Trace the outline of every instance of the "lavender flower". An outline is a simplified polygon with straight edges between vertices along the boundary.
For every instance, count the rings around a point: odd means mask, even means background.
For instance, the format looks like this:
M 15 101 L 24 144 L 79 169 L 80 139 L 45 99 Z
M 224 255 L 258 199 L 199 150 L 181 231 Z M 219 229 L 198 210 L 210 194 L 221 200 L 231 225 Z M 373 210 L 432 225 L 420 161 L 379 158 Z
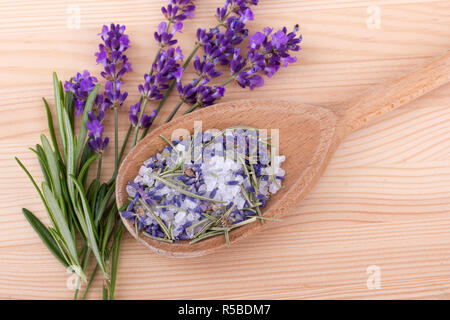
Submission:
M 174 35 L 178 32 L 182 32 L 181 31 L 184 25 L 180 22 L 175 23 L 173 27 L 171 32 L 168 32 L 168 24 L 165 22 L 161 22 L 159 26 L 158 25 L 158 30 L 154 33 L 154 37 L 161 47 L 165 47 L 175 45 L 177 42 L 177 40 L 173 39 Z
M 135 128 L 138 124 L 139 120 L 139 116 L 141 109 L 141 104 L 138 102 L 137 104 L 130 106 L 129 117 L 130 122 Z M 144 114 L 141 119 L 139 125 L 142 128 L 149 128 L 157 114 L 157 109 L 153 110 L 151 114 L 149 115 Z
M 144 114 L 142 117 L 140 126 L 145 129 L 149 128 L 152 125 L 153 121 L 157 115 L 157 109 L 155 109 L 150 113 L 152 114 L 148 115 Z
M 104 108 L 117 108 L 123 105 L 124 102 L 127 97 L 127 92 L 121 93 L 121 80 L 124 74 L 131 71 L 131 66 L 126 55 L 124 53 L 129 47 L 129 41 L 128 36 L 124 34 L 125 30 L 125 26 L 111 24 L 110 28 L 103 26 L 102 31 L 99 35 L 100 35 L 104 43 L 99 45 L 99 51 L 95 54 L 97 58 L 97 63 L 102 64 L 105 70 L 100 74 L 107 80 L 105 87 L 104 100 Z
M 99 153 L 103 151 L 107 147 L 109 140 L 108 136 L 103 139 L 103 132 L 104 128 L 102 124 L 98 119 L 93 112 L 90 112 L 88 116 L 89 116 L 89 121 L 85 124 L 88 130 L 88 134 L 90 138 L 88 142 L 91 149 L 95 152 Z
M 221 86 L 214 87 L 202 85 L 201 84 L 198 88 L 197 93 L 197 102 L 199 105 L 204 107 L 209 106 L 213 104 L 218 100 L 223 97 L 223 96 L 225 92 L 225 88 Z
M 175 48 L 177 49 L 171 48 L 167 50 L 161 50 L 152 66 L 152 74 L 155 74 L 155 78 L 156 84 L 159 90 L 166 90 L 169 86 L 169 82 L 175 78 L 174 74 L 180 69 L 180 62 L 182 62 L 184 58 L 180 47 Z
M 198 88 L 196 87 L 197 83 L 197 80 L 195 79 L 190 83 L 184 86 L 182 85 L 181 80 L 182 75 L 184 69 L 180 68 L 175 74 L 177 89 L 182 100 L 182 101 L 187 103 L 192 104 L 196 103 L 197 99 L 197 92 Z
M 128 95 L 128 93 L 127 92 L 121 93 L 120 89 L 123 82 L 117 81 L 115 83 L 112 81 L 107 81 L 105 85 L 105 91 L 104 95 L 105 97 L 104 102 L 105 108 L 109 107 L 116 108 L 121 107 L 126 99 Z
M 97 58 L 97 63 L 102 64 L 105 70 L 101 74 L 105 79 L 115 81 L 113 80 L 118 80 L 127 72 L 132 71 L 131 66 L 126 55 L 124 53 L 129 47 L 129 41 L 128 36 L 124 34 L 126 26 L 111 24 L 110 28 L 104 25 L 101 33 L 99 33 L 104 43 L 99 45 L 99 51 L 95 54 Z
M 204 29 L 198 28 L 196 34 L 196 43 L 200 45 L 205 45 L 211 41 L 214 36 L 214 34 L 212 31 L 208 32 Z
M 181 32 L 183 25 L 182 21 L 194 17 L 195 6 L 193 0 L 168 0 L 168 6 L 160 8 L 168 22 L 161 22 L 157 30 L 154 34 L 155 39 L 159 45 L 159 50 L 151 69 L 149 73 L 144 75 L 144 83 L 139 85 L 138 88 L 142 98 L 144 99 L 142 115 L 137 115 L 138 119 L 135 119 L 136 105 L 130 107 L 130 120 L 132 125 L 136 126 L 135 139 L 137 135 L 138 127 L 149 128 L 158 112 L 159 107 L 153 111 L 150 115 L 143 114 L 147 101 L 155 101 L 163 99 L 165 92 L 170 86 L 170 82 L 175 79 L 175 73 L 181 68 L 179 62 L 182 62 L 184 58 L 180 47 L 163 49 L 174 45 L 178 42 L 174 37 L 177 32 Z M 138 126 L 139 116 L 142 118 Z
M 146 74 L 144 76 L 144 81 L 145 79 L 143 86 L 141 83 L 138 87 L 139 91 L 140 92 L 142 97 L 147 100 L 159 100 L 163 98 L 163 94 L 159 91 L 158 85 L 156 83 L 156 78 L 157 77 Z
M 194 68 L 199 77 L 193 80 L 189 83 L 183 86 L 181 82 L 181 73 L 176 77 L 177 81 L 177 89 L 181 97 L 182 101 L 192 104 L 197 104 L 201 106 L 208 106 L 214 103 L 223 96 L 225 90 L 223 86 L 215 87 L 205 85 L 212 79 L 223 74 L 215 69 L 217 64 L 224 65 L 230 65 L 235 47 L 241 43 L 247 37 L 248 33 L 246 26 L 247 22 L 255 18 L 249 5 L 256 5 L 259 1 L 248 1 L 226 0 L 225 4 L 222 8 L 218 8 L 216 15 L 219 22 L 218 26 L 209 30 L 208 32 L 204 29 L 198 29 L 196 35 L 196 44 L 204 47 L 204 55 L 202 59 L 195 55 Z M 224 30 L 220 30 L 222 26 Z
M 76 110 L 76 114 L 77 116 L 81 115 L 84 111 L 85 103 L 89 95 L 94 88 L 98 80 L 94 77 L 90 75 L 89 71 L 85 70 L 84 69 L 83 74 L 79 73 L 76 74 L 71 81 L 66 81 L 64 87 L 66 92 L 72 92 L 74 96 L 74 103 Z
M 291 55 L 291 52 L 300 51 L 299 43 L 303 40 L 301 35 L 297 36 L 299 26 L 295 26 L 293 31 L 288 33 L 286 27 L 272 34 L 272 28 L 265 28 L 263 33 L 257 32 L 249 38 L 248 52 L 245 58 L 241 55 L 239 50 L 235 50 L 232 61 L 230 65 L 230 70 L 232 75 L 238 84 L 243 88 L 248 87 L 252 90 L 263 85 L 264 81 L 262 77 L 256 73 L 261 71 L 269 78 L 273 76 L 279 69 L 282 64 L 285 67 L 296 61 L 296 57 Z
M 222 75 L 222 72 L 220 72 L 216 71 L 215 67 L 216 67 L 214 63 L 205 59 L 201 62 L 200 59 L 196 54 L 195 59 L 193 64 L 196 72 L 200 77 L 200 78 L 204 77 L 210 79 L 212 79 L 218 77 Z
M 175 79 L 175 73 L 179 71 L 180 67 L 179 61 L 182 61 L 183 57 L 181 50 L 178 46 L 176 49 L 172 48 L 165 50 L 161 50 L 152 66 L 151 74 L 144 74 L 144 83 L 138 86 L 139 91 L 143 99 L 150 100 L 161 100 L 164 96 L 161 92 L 169 87 L 169 81 Z
M 130 122 L 133 126 L 136 126 L 138 122 L 138 119 L 140 111 L 140 102 L 137 103 L 137 104 L 130 106 L 129 114 L 129 118 Z
M 195 6 L 192 0 L 169 0 L 167 7 L 162 7 L 161 10 L 166 19 L 171 22 L 177 22 L 182 21 L 188 18 L 192 18 L 194 16 Z

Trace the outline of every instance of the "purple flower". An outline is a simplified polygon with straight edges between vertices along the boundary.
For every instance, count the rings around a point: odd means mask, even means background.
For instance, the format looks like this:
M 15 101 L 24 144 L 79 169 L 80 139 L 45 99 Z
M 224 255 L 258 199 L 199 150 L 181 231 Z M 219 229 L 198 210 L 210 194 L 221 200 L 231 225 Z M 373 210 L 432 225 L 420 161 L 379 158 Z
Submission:
M 141 93 L 142 97 L 148 100 L 159 100 L 163 98 L 163 94 L 159 91 L 158 86 L 156 83 L 156 77 L 154 76 L 150 76 L 149 74 L 145 74 L 144 77 L 144 81 L 145 79 L 143 86 L 141 83 L 138 87 L 140 93 Z
M 84 69 L 83 74 L 77 73 L 70 82 L 66 80 L 64 87 L 66 92 L 72 92 L 74 96 L 74 103 L 76 110 L 76 115 L 78 116 L 84 112 L 84 108 L 86 100 L 98 81 L 96 77 L 90 76 L 90 72 Z
M 178 22 L 172 27 L 172 31 L 170 32 L 167 31 L 167 26 L 168 26 L 166 22 L 161 22 L 159 26 L 158 27 L 158 31 L 155 32 L 154 35 L 155 40 L 163 47 L 171 46 L 177 43 L 177 40 L 173 39 L 173 38 L 176 33 L 177 32 L 181 32 L 183 26 L 182 22 Z
M 117 108 L 122 106 L 128 95 L 128 93 L 127 92 L 121 93 L 120 89 L 122 84 L 120 81 L 107 81 L 105 85 L 105 90 L 104 97 L 105 95 L 104 103 L 105 107 Z
M 299 51 L 301 46 L 297 45 L 302 41 L 301 35 L 297 36 L 298 26 L 295 27 L 293 32 L 287 33 L 287 29 L 284 28 L 272 34 L 272 29 L 266 27 L 263 32 L 258 32 L 249 37 L 248 52 L 245 58 L 241 55 L 239 50 L 234 50 L 233 58 L 230 64 L 230 70 L 236 81 L 243 88 L 248 87 L 252 90 L 263 85 L 264 81 L 262 77 L 256 73 L 263 71 L 268 78 L 272 77 L 279 69 L 282 64 L 285 67 L 297 60 L 294 56 L 291 55 L 291 51 Z
M 255 34 L 249 37 L 249 48 L 256 49 L 260 48 L 266 39 L 266 35 L 260 32 L 256 32 Z
M 138 86 L 139 91 L 144 98 L 148 100 L 159 100 L 163 98 L 162 91 L 168 89 L 169 85 L 169 81 L 175 79 L 175 74 L 180 68 L 178 61 L 182 61 L 183 57 L 181 50 L 178 46 L 176 49 L 170 48 L 167 50 L 161 50 L 152 66 L 151 74 L 144 74 L 144 84 Z
M 221 86 L 215 87 L 201 85 L 198 87 L 197 94 L 197 101 L 199 105 L 204 107 L 209 106 L 213 104 L 224 95 L 225 91 L 225 88 Z
M 157 109 L 154 109 L 150 115 L 148 115 L 144 114 L 142 117 L 140 126 L 145 129 L 149 128 L 152 124 L 157 114 Z
M 185 102 L 191 104 L 197 103 L 201 106 L 208 106 L 214 103 L 223 96 L 225 91 L 224 87 L 213 87 L 206 85 L 210 80 L 223 74 L 216 69 L 217 64 L 223 65 L 227 65 L 231 63 L 235 48 L 238 45 L 248 36 L 248 31 L 246 27 L 247 22 L 254 19 L 254 15 L 249 6 L 256 5 L 259 1 L 235 0 L 226 0 L 224 6 L 216 9 L 216 15 L 219 22 L 219 26 L 208 31 L 204 29 L 198 29 L 196 35 L 196 44 L 203 46 L 204 52 L 203 59 L 196 56 L 193 64 L 196 72 L 200 77 L 183 86 L 181 82 L 181 77 L 182 71 L 176 74 L 177 88 L 181 98 Z M 237 74 L 245 65 L 248 62 L 242 58 L 239 61 L 235 60 L 231 68 Z M 258 86 L 258 78 L 247 77 L 245 85 Z M 259 56 L 258 64 L 262 69 L 261 59 Z
M 93 112 L 90 112 L 88 116 L 89 116 L 89 120 L 86 124 L 88 131 L 88 136 L 91 138 L 87 141 L 90 147 L 93 151 L 98 153 L 103 151 L 107 147 L 109 140 L 108 136 L 103 139 L 103 132 L 104 128 L 100 121 L 97 118 Z
M 137 104 L 130 106 L 129 114 L 129 118 L 130 122 L 133 126 L 136 126 L 138 122 L 138 119 L 140 111 L 140 102 L 137 103 Z
M 180 98 L 185 102 L 189 104 L 193 104 L 196 103 L 197 99 L 197 95 L 198 87 L 196 87 L 195 79 L 194 81 L 184 86 L 182 86 L 181 81 L 177 81 L 177 89 L 180 95 Z
M 109 28 L 105 25 L 99 34 L 104 42 L 99 45 L 99 51 L 95 54 L 97 58 L 97 63 L 102 64 L 105 70 L 100 73 L 107 81 L 105 87 L 103 109 L 110 108 L 117 108 L 122 106 L 127 96 L 127 92 L 121 93 L 121 79 L 125 73 L 130 72 L 132 69 L 127 57 L 124 53 L 129 47 L 129 40 L 128 36 L 124 34 L 126 26 L 111 24 Z
M 233 75 L 239 73 L 245 66 L 246 65 L 246 61 L 240 54 L 241 49 L 236 48 L 234 51 L 233 58 L 230 64 L 230 68 L 232 76 Z
M 120 79 L 125 73 L 131 71 L 131 65 L 128 60 L 127 56 L 123 53 L 129 48 L 129 38 L 124 33 L 126 26 L 111 24 L 110 29 L 108 26 L 104 25 L 101 33 L 99 33 L 104 43 L 99 45 L 99 52 L 95 53 L 97 59 L 97 63 L 102 64 L 105 70 L 102 74 L 103 77 L 108 80 Z
M 214 32 L 212 31 L 208 32 L 204 29 L 198 28 L 196 34 L 196 42 L 197 44 L 204 45 L 210 42 L 214 36 Z
M 167 50 L 161 50 L 152 66 L 151 74 L 155 76 L 154 83 L 160 91 L 169 88 L 169 82 L 175 78 L 174 74 L 179 70 L 180 66 L 179 62 L 181 62 L 184 58 L 180 47 L 175 48 L 177 49 L 171 48 Z
M 260 87 L 264 85 L 264 80 L 261 76 L 257 75 L 255 75 L 252 71 L 248 70 L 250 71 L 244 71 L 239 73 L 236 78 L 237 83 L 243 88 L 249 87 L 252 90 L 257 87 Z
M 284 47 L 287 43 L 289 39 L 288 38 L 286 34 L 286 33 L 281 30 L 278 31 L 272 35 L 272 44 L 276 49 L 280 49 Z
M 137 103 L 137 104 L 130 106 L 129 117 L 130 122 L 133 126 L 137 126 L 137 125 L 139 121 L 139 116 L 141 109 L 140 103 Z M 150 127 L 153 121 L 157 114 L 157 109 L 154 109 L 150 115 L 146 115 L 146 114 L 142 115 L 142 117 L 140 123 L 140 127 L 145 129 Z
M 193 18 L 195 10 L 195 6 L 192 0 L 169 0 L 167 7 L 162 7 L 161 10 L 166 19 L 171 22 L 177 22 L 182 21 L 188 18 Z
M 195 59 L 193 64 L 196 72 L 200 77 L 205 77 L 211 79 L 218 77 L 223 74 L 220 72 L 216 71 L 214 62 L 208 61 L 200 61 L 200 59 L 196 54 Z

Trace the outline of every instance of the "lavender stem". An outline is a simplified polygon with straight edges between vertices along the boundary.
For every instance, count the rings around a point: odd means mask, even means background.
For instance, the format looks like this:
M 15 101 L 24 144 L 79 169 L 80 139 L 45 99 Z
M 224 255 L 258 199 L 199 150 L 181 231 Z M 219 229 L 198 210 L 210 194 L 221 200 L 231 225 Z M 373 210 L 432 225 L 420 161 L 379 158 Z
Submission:
M 145 111 L 146 106 L 148 101 L 148 99 L 144 99 L 144 100 L 139 116 L 138 121 L 135 128 L 133 139 L 133 147 L 135 146 L 137 142 L 137 138 L 140 127 L 139 125 L 141 122 L 142 117 Z
M 181 106 L 184 102 L 181 98 L 169 116 L 166 120 L 165 123 L 170 122 L 177 112 Z
M 118 109 L 116 106 L 114 109 L 115 127 L 115 163 L 114 172 L 113 176 L 117 176 L 118 170 L 119 159 L 118 158 Z M 100 160 L 101 162 L 101 157 Z
M 175 87 L 176 83 L 176 80 L 173 80 L 170 86 L 167 90 L 164 97 L 160 102 L 157 107 L 157 114 L 158 116 L 159 112 Z M 200 47 L 199 43 L 194 48 L 191 53 L 188 57 L 183 65 L 184 70 L 188 66 L 190 62 Z M 141 141 L 146 135 L 150 127 L 147 127 L 143 132 L 140 138 Z M 170 121 L 178 110 L 181 105 L 175 110 L 175 108 L 172 112 L 170 119 L 166 120 L 166 122 Z
M 236 75 L 243 70 L 243 69 L 237 73 L 226 80 L 221 86 L 223 86 L 223 87 L 230 83 L 233 79 L 234 80 Z M 192 112 L 193 111 L 199 106 L 199 103 L 196 103 L 190 107 L 184 114 L 185 115 Z M 178 108 L 177 111 L 179 108 L 178 106 Z M 168 122 L 167 120 L 166 122 Z M 176 111 L 175 112 L 176 114 Z M 173 115 L 172 116 L 173 118 Z

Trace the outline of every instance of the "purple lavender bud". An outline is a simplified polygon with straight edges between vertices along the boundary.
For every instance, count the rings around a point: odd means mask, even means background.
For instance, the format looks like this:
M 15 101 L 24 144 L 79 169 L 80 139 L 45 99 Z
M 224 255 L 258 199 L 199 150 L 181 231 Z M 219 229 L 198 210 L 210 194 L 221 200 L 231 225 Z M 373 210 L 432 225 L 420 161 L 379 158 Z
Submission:
M 219 22 L 223 22 L 226 17 L 228 10 L 228 3 L 227 3 L 221 8 L 217 8 L 216 13 L 216 17 Z
M 165 50 L 161 50 L 152 66 L 152 73 L 155 74 L 154 84 L 157 86 L 160 91 L 169 88 L 169 81 L 175 78 L 174 73 L 178 71 L 180 67 L 178 61 L 182 61 L 183 57 L 181 50 L 178 46 L 176 49 L 170 47 L 167 51 Z
M 97 63 L 102 64 L 106 72 L 102 72 L 102 76 L 109 80 L 119 79 L 127 72 L 131 71 L 131 65 L 128 61 L 127 56 L 123 54 L 129 47 L 129 40 L 128 36 L 124 34 L 125 26 L 111 24 L 110 28 L 104 25 L 101 33 L 99 33 L 104 43 L 99 45 L 99 52 L 95 53 L 97 59 Z
M 215 87 L 201 85 L 198 87 L 197 94 L 197 101 L 199 105 L 204 107 L 209 106 L 213 104 L 223 96 L 225 92 L 225 88 L 221 86 Z
M 139 85 L 138 88 L 143 98 L 150 100 L 159 100 L 163 98 L 163 96 L 159 90 L 157 85 L 155 84 L 156 80 L 156 78 L 157 77 L 146 74 L 144 76 L 144 81 L 145 79 L 144 85 Z
M 238 48 L 237 47 L 234 51 L 233 58 L 230 64 L 230 68 L 231 72 L 232 75 L 236 74 L 242 70 L 246 64 L 246 62 L 244 58 L 240 55 L 240 49 Z
M 150 127 L 152 125 L 153 121 L 155 118 L 157 114 L 157 109 L 154 109 L 150 115 L 143 114 L 141 121 L 140 126 L 145 129 Z
M 162 7 L 161 10 L 166 19 L 171 22 L 177 22 L 182 21 L 188 18 L 193 18 L 195 10 L 195 6 L 192 0 L 188 1 L 184 0 L 169 0 L 167 7 Z
M 200 61 L 200 59 L 196 54 L 195 59 L 193 64 L 196 72 L 200 77 L 205 77 L 209 79 L 212 79 L 220 76 L 222 73 L 215 70 L 215 64 L 209 61 Z
M 258 51 L 250 48 L 247 53 L 247 60 L 251 66 L 251 67 L 255 72 L 258 71 L 264 70 L 266 66 L 266 57 Z
M 74 96 L 74 103 L 76 110 L 76 115 L 79 116 L 84 112 L 84 108 L 86 100 L 90 93 L 95 87 L 95 86 L 98 81 L 96 77 L 90 76 L 90 72 L 84 69 L 83 74 L 78 73 L 73 77 L 72 81 L 66 81 L 64 85 L 65 92 L 72 92 Z
M 249 37 L 249 48 L 255 49 L 258 50 L 264 42 L 266 39 L 266 35 L 260 32 L 256 32 L 255 34 Z
M 286 34 L 286 33 L 281 30 L 278 31 L 272 35 L 272 44 L 275 48 L 276 49 L 280 49 L 284 47 L 287 43 L 289 39 Z
M 212 32 L 208 32 L 204 29 L 199 28 L 198 30 L 197 28 L 196 39 L 196 43 L 202 45 L 204 45 L 210 42 L 214 36 L 214 33 Z
M 177 81 L 177 89 L 180 95 L 180 98 L 185 102 L 189 104 L 193 104 L 196 103 L 197 99 L 197 95 L 198 87 L 196 87 L 196 83 L 195 80 L 190 83 L 184 86 L 181 83 L 181 81 Z
M 104 96 L 105 96 L 104 103 L 105 107 L 110 108 L 118 108 L 122 106 L 128 95 L 128 93 L 127 92 L 121 93 L 120 89 L 122 84 L 120 81 L 107 81 L 105 85 L 105 89 Z
M 104 42 L 99 45 L 99 52 L 95 53 L 98 63 L 103 65 L 104 69 L 101 74 L 107 81 L 105 85 L 104 100 L 102 103 L 102 109 L 104 110 L 108 108 L 118 108 L 122 106 L 128 95 L 127 92 L 121 93 L 121 80 L 125 73 L 132 71 L 131 64 L 128 60 L 128 58 L 124 53 L 129 47 L 129 37 L 124 33 L 126 28 L 124 25 L 115 24 L 111 24 L 109 28 L 105 25 L 103 26 L 102 31 L 98 34 Z
M 140 103 L 138 102 L 137 104 L 130 106 L 129 114 L 129 118 L 130 122 L 133 126 L 136 126 L 138 122 L 138 119 L 140 111 Z
M 243 88 L 249 87 L 252 90 L 257 87 L 259 87 L 263 85 L 264 84 L 264 80 L 261 76 L 257 75 L 256 76 L 252 70 L 250 70 L 246 71 L 240 72 L 236 78 L 237 83 Z
M 167 23 L 162 21 L 158 27 L 158 31 L 154 33 L 154 37 L 156 41 L 161 45 L 159 46 L 166 47 L 171 46 L 177 43 L 177 40 L 173 39 L 173 38 L 176 33 L 177 32 L 181 32 L 183 25 L 181 22 L 177 22 L 173 27 L 171 33 L 167 32 Z
M 88 135 L 90 138 L 88 142 L 89 145 L 94 152 L 101 152 L 107 147 L 109 140 L 108 136 L 103 139 L 103 132 L 104 128 L 100 121 L 96 117 L 93 112 L 89 112 L 89 120 L 86 124 L 86 128 L 88 129 Z

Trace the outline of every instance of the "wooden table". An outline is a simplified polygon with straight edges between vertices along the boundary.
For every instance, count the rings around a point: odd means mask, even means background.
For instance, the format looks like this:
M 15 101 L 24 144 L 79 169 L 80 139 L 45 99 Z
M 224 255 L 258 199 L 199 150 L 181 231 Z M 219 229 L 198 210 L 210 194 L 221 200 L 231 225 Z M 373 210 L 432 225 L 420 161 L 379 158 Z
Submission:
M 265 231 L 220 252 L 203 258 L 174 260 L 152 254 L 127 234 L 124 240 L 118 279 L 117 299 L 233 298 L 237 299 L 368 298 L 450 298 L 450 84 L 441 88 L 350 135 L 339 148 L 324 175 L 306 199 L 287 212 L 282 222 L 271 224 Z M 56 71 L 63 80 L 84 69 L 99 73 L 94 56 L 99 40 L 97 34 L 103 24 L 112 21 L 126 25 L 132 44 L 129 55 L 135 71 L 126 78 L 126 87 L 130 92 L 129 102 L 135 102 L 138 96 L 136 87 L 149 67 L 156 49 L 152 34 L 161 19 L 160 8 L 164 0 L 94 1 L 19 0 L 1 2 L 0 7 L 0 64 L 2 76 L 0 80 L 0 298 L 70 299 L 74 293 L 66 287 L 69 275 L 47 250 L 21 214 L 21 207 L 27 207 L 48 222 L 39 197 L 12 157 L 19 156 L 32 172 L 41 179 L 38 163 L 28 148 L 38 142 L 40 133 L 47 133 L 44 109 L 40 99 L 43 95 L 52 101 L 51 72 Z M 341 0 L 285 1 L 263 0 L 255 10 L 256 21 L 251 23 L 250 29 L 252 33 L 268 25 L 275 27 L 301 25 L 304 41 L 298 63 L 280 72 L 261 89 L 248 92 L 235 86 L 228 89 L 226 99 L 255 98 L 278 98 L 317 104 L 331 104 L 353 97 L 365 89 L 392 78 L 445 51 L 450 48 L 450 1 L 406 0 L 372 1 Z M 215 8 L 224 1 L 197 0 L 198 9 L 196 19 L 186 24 L 181 43 L 186 53 L 193 45 L 193 36 L 197 27 L 212 25 Z M 120 111 L 122 138 L 127 125 L 127 107 Z M 98 278 L 89 297 L 100 298 L 100 282 Z M 174 97 L 163 111 L 160 120 L 165 119 L 175 101 Z M 107 126 L 111 135 L 112 114 L 108 114 Z M 105 155 L 112 159 L 112 147 Z M 105 165 L 110 171 L 112 161 Z

